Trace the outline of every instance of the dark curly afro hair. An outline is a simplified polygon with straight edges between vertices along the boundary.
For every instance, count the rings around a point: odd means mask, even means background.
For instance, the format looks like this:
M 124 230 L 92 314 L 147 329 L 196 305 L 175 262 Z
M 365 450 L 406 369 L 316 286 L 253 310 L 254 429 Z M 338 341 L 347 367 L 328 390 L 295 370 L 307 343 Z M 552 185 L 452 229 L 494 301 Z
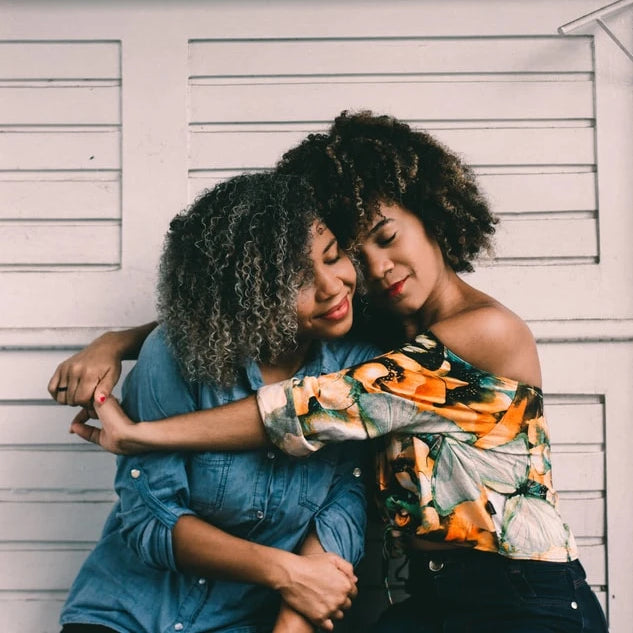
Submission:
M 169 341 L 188 379 L 223 384 L 234 384 L 238 369 L 248 359 L 269 364 L 296 348 L 297 324 L 297 295 L 302 284 L 309 280 L 312 267 L 310 256 L 312 223 L 318 218 L 312 189 L 299 177 L 269 173 L 261 173 L 235 177 L 204 193 L 186 210 L 173 219 L 165 239 L 159 272 L 158 295 L 158 313 Z
M 419 217 L 427 230 L 439 244 L 445 260 L 456 272 L 473 271 L 471 262 L 483 251 L 491 251 L 491 240 L 497 220 L 491 213 L 470 169 L 453 153 L 425 132 L 412 130 L 410 126 L 390 116 L 378 116 L 370 112 L 350 113 L 345 111 L 335 119 L 327 134 L 313 134 L 283 156 L 276 169 L 281 173 L 296 174 L 306 177 L 315 189 L 320 214 L 344 247 L 354 246 L 379 213 L 378 202 L 400 204 Z

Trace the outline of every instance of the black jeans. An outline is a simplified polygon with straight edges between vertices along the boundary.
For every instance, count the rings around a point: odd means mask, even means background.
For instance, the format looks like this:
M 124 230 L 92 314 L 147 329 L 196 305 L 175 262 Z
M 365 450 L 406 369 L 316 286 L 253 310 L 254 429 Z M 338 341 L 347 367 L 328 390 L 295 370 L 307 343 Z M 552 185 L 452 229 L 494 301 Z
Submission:
M 406 588 L 411 597 L 387 609 L 373 629 L 374 633 L 608 633 L 605 617 L 595 595 L 586 582 L 584 570 L 579 561 L 557 563 L 508 559 L 499 555 L 469 550 L 451 550 L 432 554 L 413 552 L 409 564 L 409 579 Z

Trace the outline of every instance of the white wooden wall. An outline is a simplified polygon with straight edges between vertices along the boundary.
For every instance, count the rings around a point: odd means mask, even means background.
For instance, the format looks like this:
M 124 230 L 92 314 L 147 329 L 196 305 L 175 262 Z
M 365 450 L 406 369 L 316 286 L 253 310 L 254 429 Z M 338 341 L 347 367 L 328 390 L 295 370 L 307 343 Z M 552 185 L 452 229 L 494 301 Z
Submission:
M 627 633 L 633 621 L 633 564 L 628 554 L 633 533 L 633 444 L 627 423 L 633 404 L 633 250 L 629 245 L 633 231 L 633 65 L 603 32 L 590 25 L 569 38 L 557 35 L 557 27 L 605 4 L 600 0 L 296 1 L 141 2 L 0 0 L 0 489 L 0 630 L 4 633 L 55 633 L 59 610 L 70 582 L 96 538 L 112 501 L 113 458 L 67 435 L 70 410 L 52 405 L 44 388 L 56 364 L 104 328 L 135 324 L 152 318 L 154 271 L 167 221 L 201 189 L 237 172 L 267 167 L 308 132 L 322 129 L 342 109 L 368 108 L 393 114 L 431 131 L 472 163 L 502 220 L 495 260 L 482 266 L 471 279 L 528 319 L 538 339 L 543 359 L 547 412 L 552 429 L 556 483 L 564 511 L 576 534 L 590 582 L 606 607 L 613 633 Z M 366 564 L 363 618 L 381 606 L 375 546 Z M 633 49 L 633 9 L 606 17 L 609 26 Z

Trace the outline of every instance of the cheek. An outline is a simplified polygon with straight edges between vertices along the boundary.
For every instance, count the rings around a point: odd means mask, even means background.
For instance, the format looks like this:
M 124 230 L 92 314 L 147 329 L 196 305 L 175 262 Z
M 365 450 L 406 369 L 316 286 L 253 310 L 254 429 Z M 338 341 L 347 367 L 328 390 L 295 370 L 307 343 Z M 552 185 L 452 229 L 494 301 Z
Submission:
M 309 289 L 305 289 L 300 291 L 297 297 L 297 319 L 300 325 L 306 321 L 312 313 L 314 305 L 314 292 Z

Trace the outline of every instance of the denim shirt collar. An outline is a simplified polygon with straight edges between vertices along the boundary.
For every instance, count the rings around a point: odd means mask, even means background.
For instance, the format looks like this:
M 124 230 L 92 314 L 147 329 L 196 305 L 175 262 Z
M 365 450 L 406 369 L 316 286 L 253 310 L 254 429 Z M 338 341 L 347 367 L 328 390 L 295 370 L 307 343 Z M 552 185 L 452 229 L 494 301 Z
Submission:
M 309 350 L 305 363 L 297 372 L 295 376 L 301 378 L 307 376 L 317 376 L 337 371 L 341 367 L 335 356 L 327 345 L 322 341 L 314 341 Z M 247 384 L 253 392 L 264 386 L 262 375 L 258 363 L 252 360 L 248 360 L 244 367 Z

